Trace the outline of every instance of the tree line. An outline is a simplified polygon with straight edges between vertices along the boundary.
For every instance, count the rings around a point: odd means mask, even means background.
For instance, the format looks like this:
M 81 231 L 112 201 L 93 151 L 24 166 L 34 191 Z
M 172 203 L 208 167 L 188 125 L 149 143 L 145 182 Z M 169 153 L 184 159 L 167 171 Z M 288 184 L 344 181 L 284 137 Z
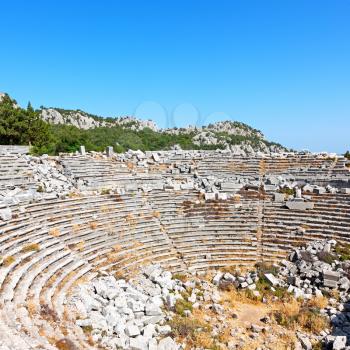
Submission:
M 150 150 L 154 150 L 169 149 L 176 144 L 180 145 L 183 149 L 213 149 L 222 148 L 224 145 L 208 145 L 198 146 L 192 143 L 193 133 L 185 134 L 173 135 L 161 132 L 156 132 L 148 128 L 138 131 L 131 130 L 121 126 L 107 127 L 102 127 L 86 130 L 78 128 L 74 126 L 61 124 L 57 125 L 50 124 L 42 120 L 40 116 L 40 110 L 34 110 L 29 102 L 26 109 L 19 107 L 16 102 L 7 95 L 5 95 L 0 102 L 0 144 L 13 145 L 32 145 L 31 150 L 33 154 L 48 154 L 53 155 L 63 152 L 74 152 L 79 150 L 80 145 L 85 145 L 87 151 L 102 151 L 108 146 L 112 146 L 116 152 L 123 152 L 129 149 L 139 149 L 143 151 Z

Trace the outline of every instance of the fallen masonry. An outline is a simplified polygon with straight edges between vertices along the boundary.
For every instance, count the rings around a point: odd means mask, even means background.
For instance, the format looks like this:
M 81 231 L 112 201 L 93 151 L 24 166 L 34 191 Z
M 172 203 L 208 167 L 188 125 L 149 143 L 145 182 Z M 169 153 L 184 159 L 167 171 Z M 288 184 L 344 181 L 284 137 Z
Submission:
M 114 277 L 109 275 L 96 278 L 88 285 L 80 286 L 75 292 L 70 302 L 76 310 L 78 317 L 76 324 L 85 329 L 90 329 L 93 341 L 102 344 L 105 348 L 112 349 L 116 348 L 141 350 L 154 349 L 176 349 L 180 348 L 171 337 L 167 337 L 171 332 L 171 327 L 166 324 L 167 316 L 163 310 L 166 306 L 170 309 L 174 307 L 176 300 L 183 298 L 181 294 L 185 289 L 180 281 L 173 279 L 171 273 L 162 269 L 159 265 L 150 265 L 143 269 L 143 273 L 127 282 L 123 279 L 118 280 Z
M 195 349 L 192 344 L 203 327 L 207 330 L 208 343 L 223 349 L 238 349 L 253 338 L 256 343 L 260 343 L 260 349 L 272 349 L 267 342 L 278 341 L 279 332 L 287 332 L 279 323 L 278 315 L 274 310 L 286 303 L 297 304 L 300 312 L 310 317 L 309 323 L 316 317 L 323 328 L 308 328 L 302 322 L 291 319 L 295 324 L 289 332 L 291 346 L 297 349 L 312 349 L 315 344 L 321 344 L 330 349 L 347 350 L 347 340 L 350 335 L 350 283 L 347 272 L 350 267 L 350 260 L 341 261 L 343 257 L 337 253 L 337 242 L 333 240 L 314 241 L 306 246 L 296 249 L 290 254 L 289 259 L 275 265 L 257 265 L 256 269 L 243 273 L 237 268 L 232 268 L 232 272 L 211 271 L 212 277 L 210 281 L 201 273 L 174 275 L 157 265 L 149 265 L 142 267 L 141 272 L 126 281 L 105 273 L 86 284 L 76 287 L 68 302 L 76 316 L 76 324 L 89 333 L 94 341 L 109 349 Z M 232 323 L 238 316 L 234 316 L 235 308 L 243 300 L 247 300 L 245 306 L 249 308 L 249 302 L 260 304 L 262 309 L 272 306 L 264 316 L 251 323 L 242 324 Z M 187 340 L 179 337 L 180 323 L 199 324 Z M 218 335 L 228 332 L 232 335 L 224 340 Z M 201 316 L 199 322 L 198 316 L 203 312 L 206 316 Z M 267 338 L 265 335 L 269 332 L 273 334 Z M 243 293 L 238 299 L 237 293 Z M 227 301 L 231 307 L 227 310 Z M 229 294 L 233 299 L 226 299 Z

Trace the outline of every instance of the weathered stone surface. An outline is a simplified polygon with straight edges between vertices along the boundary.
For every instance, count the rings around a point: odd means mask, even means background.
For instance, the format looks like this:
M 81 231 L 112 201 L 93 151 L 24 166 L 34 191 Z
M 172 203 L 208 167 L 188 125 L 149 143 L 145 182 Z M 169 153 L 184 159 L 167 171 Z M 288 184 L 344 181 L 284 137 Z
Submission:
M 4 221 L 8 221 L 12 219 L 12 212 L 10 208 L 6 208 L 4 209 L 0 209 L 0 220 Z
M 179 346 L 169 337 L 167 337 L 160 340 L 158 346 L 158 350 L 178 350 L 179 348 Z

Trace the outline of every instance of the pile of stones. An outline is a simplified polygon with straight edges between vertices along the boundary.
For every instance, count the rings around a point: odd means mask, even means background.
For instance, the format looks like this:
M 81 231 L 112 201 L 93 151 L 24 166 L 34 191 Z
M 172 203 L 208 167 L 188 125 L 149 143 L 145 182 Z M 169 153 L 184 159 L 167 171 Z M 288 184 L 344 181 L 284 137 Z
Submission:
M 34 179 L 38 186 L 36 190 L 43 194 L 40 196 L 46 199 L 62 197 L 68 194 L 73 190 L 76 190 L 71 180 L 68 178 L 59 170 L 56 159 L 52 157 L 49 158 L 47 155 L 44 155 L 40 157 L 28 157 L 29 165 L 33 172 Z
M 281 262 L 282 266 L 279 273 L 280 277 L 285 278 L 285 283 L 280 278 L 278 283 L 283 284 L 287 283 L 289 292 L 293 293 L 296 298 L 310 298 L 314 295 L 321 296 L 325 293 L 329 293 L 332 290 L 337 289 L 340 291 L 340 295 L 343 299 L 347 297 L 347 293 L 350 287 L 350 281 L 347 276 L 349 272 L 350 262 L 341 262 L 333 250 L 337 242 L 333 240 L 316 241 L 309 244 L 303 248 L 294 250 L 289 257 L 289 261 L 285 260 Z
M 91 331 L 92 339 L 106 348 L 111 349 L 117 348 L 139 350 L 176 350 L 180 348 L 170 336 L 171 328 L 165 323 L 168 319 L 164 311 L 166 307 L 170 308 L 174 306 L 177 299 L 182 297 L 180 293 L 184 290 L 180 281 L 173 279 L 171 273 L 163 270 L 159 265 L 151 265 L 144 268 L 141 274 L 127 282 L 123 279 L 117 279 L 113 276 L 109 275 L 96 278 L 91 283 L 80 286 L 70 301 L 77 312 L 78 316 L 76 324 L 83 328 Z
M 11 220 L 13 216 L 11 206 L 20 206 L 25 203 L 29 203 L 42 200 L 61 198 L 76 190 L 72 181 L 63 174 L 59 169 L 57 160 L 55 158 L 44 155 L 40 157 L 36 157 L 25 155 L 20 156 L 26 161 L 33 175 L 32 183 L 26 188 L 20 185 L 15 185 L 0 191 L 0 220 L 5 221 Z M 19 207 L 21 211 L 24 207 Z

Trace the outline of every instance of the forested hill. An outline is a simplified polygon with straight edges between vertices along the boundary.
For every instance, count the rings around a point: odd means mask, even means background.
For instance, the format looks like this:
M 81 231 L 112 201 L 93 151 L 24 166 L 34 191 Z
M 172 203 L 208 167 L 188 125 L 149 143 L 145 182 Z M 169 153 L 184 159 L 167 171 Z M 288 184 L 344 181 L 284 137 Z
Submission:
M 29 103 L 26 109 L 19 107 L 17 102 L 6 94 L 0 94 L 0 144 L 31 144 L 33 153 L 42 154 L 42 153 L 55 154 L 62 152 L 73 152 L 79 149 L 79 145 L 85 145 L 87 150 L 102 151 L 107 145 L 112 145 L 117 153 L 130 149 L 151 150 L 164 150 L 179 146 L 183 149 L 230 149 L 237 153 L 252 153 L 257 151 L 268 152 L 277 152 L 286 150 L 282 145 L 267 141 L 261 132 L 243 123 L 232 121 L 224 121 L 201 127 L 195 127 L 164 129 L 159 129 L 152 120 L 142 120 L 132 117 L 110 118 L 104 118 L 78 110 L 68 110 L 57 108 L 42 108 L 35 111 Z

